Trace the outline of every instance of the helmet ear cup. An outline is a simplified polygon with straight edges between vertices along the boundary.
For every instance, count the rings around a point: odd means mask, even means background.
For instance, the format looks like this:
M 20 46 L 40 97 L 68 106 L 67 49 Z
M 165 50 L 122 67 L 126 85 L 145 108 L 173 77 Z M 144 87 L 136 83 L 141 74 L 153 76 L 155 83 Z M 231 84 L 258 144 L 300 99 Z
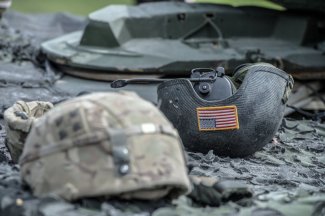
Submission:
M 209 101 L 216 101 L 223 100 L 232 96 L 236 91 L 236 87 L 230 77 L 224 75 L 224 76 L 220 77 L 216 77 L 216 79 L 212 82 L 202 82 L 191 84 L 193 84 L 193 88 L 197 94 L 200 98 Z
M 227 76 L 225 74 L 224 68 L 218 67 L 217 69 L 207 68 L 199 68 L 193 69 L 191 74 L 191 78 L 186 80 L 191 82 L 193 88 L 199 98 L 208 101 L 216 101 L 223 100 L 232 96 L 236 90 L 236 89 L 231 79 Z

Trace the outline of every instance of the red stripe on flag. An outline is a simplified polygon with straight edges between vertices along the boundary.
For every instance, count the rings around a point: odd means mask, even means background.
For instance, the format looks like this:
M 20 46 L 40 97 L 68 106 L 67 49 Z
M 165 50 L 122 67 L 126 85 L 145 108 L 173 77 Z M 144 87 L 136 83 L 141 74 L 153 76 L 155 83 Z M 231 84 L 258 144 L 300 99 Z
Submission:
M 213 118 L 209 117 L 207 118 L 203 117 L 205 118 L 201 118 L 199 119 L 205 120 L 209 120 L 209 119 L 213 120 L 226 121 L 234 121 L 238 120 L 234 117 L 230 118 Z
M 212 112 L 223 111 L 232 110 L 236 110 L 233 108 L 224 108 L 226 109 L 222 109 L 216 110 L 218 109 L 206 110 L 200 110 L 198 111 L 207 112 Z
M 216 114 L 198 114 L 201 116 L 216 116 L 231 115 L 235 115 L 235 113 L 233 112 L 226 112 L 228 113 Z
M 233 125 L 216 125 L 216 128 L 223 128 L 234 127 L 237 125 L 235 124 Z
M 216 114 L 228 112 L 235 112 L 235 110 L 233 109 L 229 110 L 225 110 L 213 111 L 199 111 L 199 113 L 206 114 Z
M 219 124 L 224 123 L 235 123 L 238 121 L 234 120 L 221 120 L 223 121 L 219 120 L 220 121 L 217 120 L 218 125 Z
M 204 117 L 210 117 L 223 118 L 227 118 L 236 116 L 233 114 L 232 115 L 228 114 L 226 115 L 219 115 L 221 116 L 217 115 L 208 115 L 200 116 L 202 115 L 198 116 L 203 118 Z

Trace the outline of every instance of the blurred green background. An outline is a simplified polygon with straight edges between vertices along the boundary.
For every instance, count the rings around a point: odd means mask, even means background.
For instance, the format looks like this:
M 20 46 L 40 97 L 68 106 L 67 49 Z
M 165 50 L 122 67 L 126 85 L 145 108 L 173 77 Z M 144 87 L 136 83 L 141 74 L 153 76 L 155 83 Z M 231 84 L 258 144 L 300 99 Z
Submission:
M 73 13 L 79 15 L 87 15 L 91 12 L 106 6 L 110 4 L 132 4 L 135 2 L 132 0 L 13 0 L 12 9 L 15 10 L 27 13 L 34 13 L 57 12 L 68 12 Z
M 134 4 L 136 0 L 13 0 L 12 10 L 15 10 L 27 13 L 35 13 L 58 12 L 67 12 L 79 15 L 87 15 L 91 12 L 104 7 L 111 4 Z M 279 10 L 283 10 L 284 8 L 278 5 L 273 3 L 266 0 L 191 0 L 193 1 L 203 3 L 215 3 L 228 4 L 234 6 L 246 6 L 250 5 L 255 6 L 270 8 Z

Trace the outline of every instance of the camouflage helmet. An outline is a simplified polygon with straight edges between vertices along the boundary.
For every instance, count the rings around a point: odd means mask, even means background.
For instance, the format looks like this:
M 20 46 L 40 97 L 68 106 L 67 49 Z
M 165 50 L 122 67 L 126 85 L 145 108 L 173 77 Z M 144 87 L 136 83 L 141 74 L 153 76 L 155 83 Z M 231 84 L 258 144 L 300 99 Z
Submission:
M 14 163 L 17 163 L 20 156 L 22 152 L 26 138 L 31 129 L 32 125 L 46 112 L 52 108 L 53 104 L 49 102 L 37 101 L 27 102 L 21 101 L 17 101 L 14 105 L 7 109 L 4 113 L 5 127 L 7 135 L 6 141 L 6 145 L 8 149 L 12 159 Z
M 124 198 L 153 199 L 159 198 L 169 195 L 180 195 L 188 192 L 190 188 L 181 142 L 177 132 L 172 125 L 159 110 L 150 103 L 142 99 L 134 93 L 127 92 L 119 93 L 94 93 L 70 100 L 58 105 L 37 122 L 27 138 L 23 154 L 20 160 L 22 178 L 30 185 L 35 195 L 40 196 L 51 194 L 57 195 L 67 200 L 74 200 L 79 198 L 99 196 Z

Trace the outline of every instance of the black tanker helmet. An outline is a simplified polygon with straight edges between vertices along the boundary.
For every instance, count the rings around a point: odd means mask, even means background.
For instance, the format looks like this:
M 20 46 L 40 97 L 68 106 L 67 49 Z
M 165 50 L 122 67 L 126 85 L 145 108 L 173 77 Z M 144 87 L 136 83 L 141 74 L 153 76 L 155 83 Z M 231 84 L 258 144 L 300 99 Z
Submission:
M 284 114 L 285 106 L 289 95 L 293 86 L 293 81 L 292 77 L 283 71 L 267 63 L 258 63 L 254 64 L 247 64 L 239 66 L 234 72 L 231 78 L 233 84 L 239 88 L 232 94 L 228 97 L 219 100 L 208 98 L 208 94 L 222 94 L 223 89 L 213 86 L 207 94 L 203 95 L 189 79 L 176 79 L 164 82 L 158 86 L 158 105 L 161 110 L 177 129 L 182 139 L 185 148 L 190 151 L 206 153 L 210 150 L 214 150 L 215 154 L 233 157 L 241 157 L 249 155 L 260 149 L 272 140 L 279 127 Z

